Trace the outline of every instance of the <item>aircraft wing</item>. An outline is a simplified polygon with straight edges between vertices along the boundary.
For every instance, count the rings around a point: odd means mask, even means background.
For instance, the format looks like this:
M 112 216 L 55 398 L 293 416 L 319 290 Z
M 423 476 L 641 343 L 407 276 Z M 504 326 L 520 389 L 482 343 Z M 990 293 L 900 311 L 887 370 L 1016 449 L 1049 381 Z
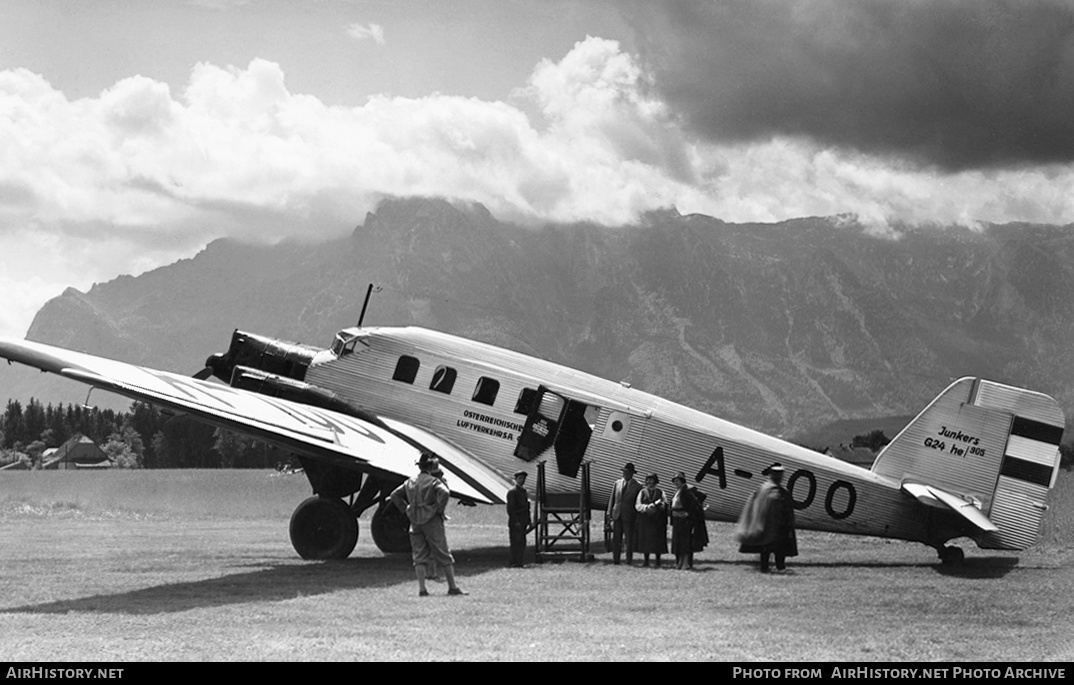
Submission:
M 350 415 L 201 380 L 23 340 L 0 338 L 0 358 L 21 363 L 138 400 L 190 414 L 203 421 L 278 445 L 300 455 L 384 477 L 410 477 L 418 472 L 415 462 L 423 448 L 438 453 L 453 495 L 461 499 L 488 504 L 505 503 L 510 484 L 471 456 L 427 432 L 398 422 L 379 425 Z
M 986 532 L 990 531 L 994 532 L 1000 529 L 975 506 L 971 503 L 958 496 L 933 486 L 916 483 L 902 483 L 902 489 L 923 503 L 932 506 L 939 506 L 948 508 L 959 514 L 976 527 Z

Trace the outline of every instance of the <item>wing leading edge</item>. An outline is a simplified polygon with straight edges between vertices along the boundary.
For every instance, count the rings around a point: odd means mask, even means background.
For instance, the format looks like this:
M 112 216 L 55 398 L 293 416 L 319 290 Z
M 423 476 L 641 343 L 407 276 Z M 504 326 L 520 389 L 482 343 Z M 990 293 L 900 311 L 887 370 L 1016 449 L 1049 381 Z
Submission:
M 134 399 L 190 414 L 209 423 L 274 443 L 301 455 L 383 477 L 409 477 L 417 473 L 415 462 L 422 448 L 438 453 L 445 470 L 457 477 L 449 478 L 448 484 L 454 496 L 477 503 L 504 504 L 510 484 L 468 454 L 422 430 L 396 422 L 377 425 L 350 415 L 218 384 L 23 340 L 0 338 L 0 357 L 53 373 Z

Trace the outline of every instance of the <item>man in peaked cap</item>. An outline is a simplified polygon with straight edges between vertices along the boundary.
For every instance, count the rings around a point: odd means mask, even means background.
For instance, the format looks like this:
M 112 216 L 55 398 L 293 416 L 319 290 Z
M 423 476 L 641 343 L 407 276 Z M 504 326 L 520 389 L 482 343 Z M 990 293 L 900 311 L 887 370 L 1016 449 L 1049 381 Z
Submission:
M 631 564 L 635 545 L 635 526 L 637 515 L 635 507 L 636 500 L 642 486 L 633 478 L 636 471 L 633 463 L 627 462 L 622 469 L 622 478 L 616 481 L 610 497 L 607 512 L 608 519 L 611 523 L 613 533 L 612 540 L 613 562 L 617 566 L 620 562 L 621 552 L 625 538 L 627 564 Z
M 520 568 L 524 566 L 524 560 L 526 544 L 526 536 L 531 528 L 531 521 L 528 494 L 525 487 L 527 472 L 521 470 L 514 473 L 514 487 L 508 491 L 506 504 L 508 516 L 510 551 L 509 567 Z
M 785 559 L 789 556 L 797 556 L 793 503 L 789 493 L 781 484 L 785 469 L 777 461 L 761 472 L 768 477 L 746 504 L 738 521 L 735 537 L 740 543 L 740 553 L 760 553 L 760 570 L 764 573 L 769 572 L 769 560 L 774 554 L 777 572 L 785 570 Z
M 444 482 L 431 475 L 439 466 L 438 458 L 433 453 L 423 452 L 417 463 L 419 470 L 418 475 L 406 481 L 391 493 L 390 500 L 399 509 L 406 514 L 410 522 L 409 532 L 415 571 L 419 586 L 419 596 L 428 596 L 426 581 L 427 565 L 434 560 L 442 567 L 449 586 L 448 595 L 464 595 L 469 594 L 457 586 L 454 574 L 454 560 L 448 547 L 444 525 L 446 506 L 451 493 Z

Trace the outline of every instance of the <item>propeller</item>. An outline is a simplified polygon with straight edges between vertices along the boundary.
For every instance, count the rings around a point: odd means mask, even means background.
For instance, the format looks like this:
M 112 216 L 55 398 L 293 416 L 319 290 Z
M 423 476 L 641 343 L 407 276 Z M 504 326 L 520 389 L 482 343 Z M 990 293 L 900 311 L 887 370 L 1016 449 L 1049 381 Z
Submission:
M 209 356 L 206 360 L 205 367 L 191 376 L 198 380 L 206 380 L 213 376 L 226 380 L 230 376 L 231 368 L 228 364 L 230 360 L 230 355 L 217 353 Z M 217 373 L 218 369 L 222 372 Z

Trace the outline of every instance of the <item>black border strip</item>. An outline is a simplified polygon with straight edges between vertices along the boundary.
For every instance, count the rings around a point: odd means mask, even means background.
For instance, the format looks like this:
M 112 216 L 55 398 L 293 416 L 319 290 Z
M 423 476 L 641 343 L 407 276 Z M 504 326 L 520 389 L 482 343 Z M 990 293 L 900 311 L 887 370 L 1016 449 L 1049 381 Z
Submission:
M 1021 417 L 1016 416 L 1011 427 L 1010 434 L 1054 445 L 1059 445 L 1063 434 L 1064 426 L 1057 426 Z
M 1007 476 L 1046 487 L 1050 485 L 1053 467 L 1043 465 L 1008 455 L 1005 455 L 1000 470 L 1000 475 Z

